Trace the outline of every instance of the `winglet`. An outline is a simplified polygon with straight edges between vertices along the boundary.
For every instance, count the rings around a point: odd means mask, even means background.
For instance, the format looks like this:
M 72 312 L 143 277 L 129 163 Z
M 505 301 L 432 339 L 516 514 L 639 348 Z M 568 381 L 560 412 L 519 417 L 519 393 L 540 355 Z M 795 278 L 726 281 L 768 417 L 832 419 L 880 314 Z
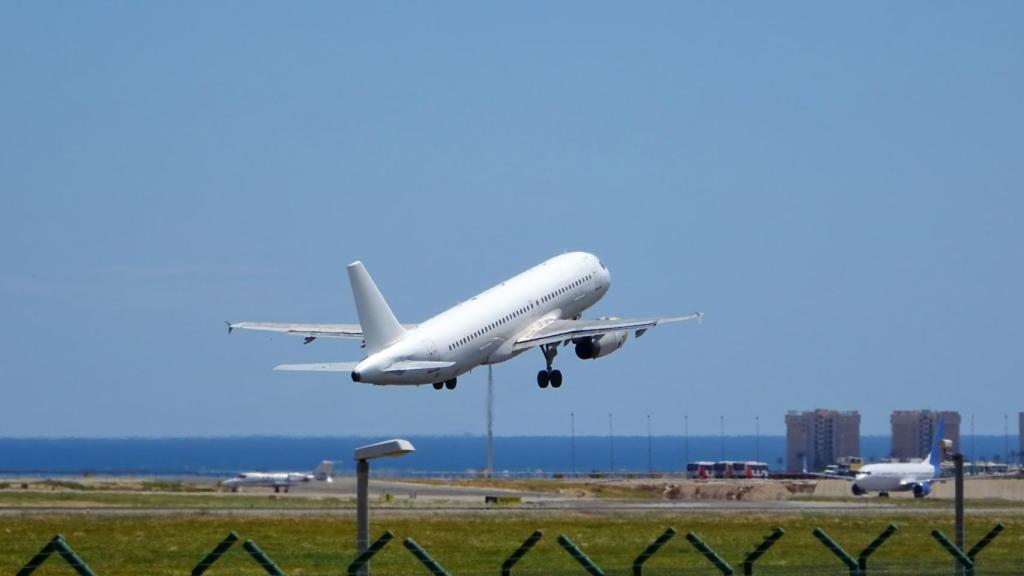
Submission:
M 696 312 L 698 324 L 702 324 L 702 321 L 704 314 L 703 312 Z
M 230 321 L 225 321 L 225 322 L 227 326 L 227 329 L 229 336 L 232 332 L 234 327 Z

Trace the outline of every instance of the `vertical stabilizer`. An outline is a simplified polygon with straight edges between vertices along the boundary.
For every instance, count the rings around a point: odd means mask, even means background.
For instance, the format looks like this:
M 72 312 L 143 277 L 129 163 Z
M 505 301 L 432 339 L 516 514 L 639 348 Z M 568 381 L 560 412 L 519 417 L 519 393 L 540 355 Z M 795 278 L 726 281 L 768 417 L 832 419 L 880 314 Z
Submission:
M 319 481 L 333 482 L 333 461 L 325 460 L 320 463 L 314 471 L 314 478 Z
M 943 458 L 943 453 L 942 444 L 944 429 L 944 417 L 940 416 L 938 420 L 935 435 L 932 442 L 930 452 L 926 459 L 928 463 L 932 466 L 936 477 L 941 476 L 941 466 Z
M 399 323 L 374 282 L 360 261 L 356 261 L 347 266 L 352 291 L 368 354 L 376 353 L 402 338 L 406 332 Z

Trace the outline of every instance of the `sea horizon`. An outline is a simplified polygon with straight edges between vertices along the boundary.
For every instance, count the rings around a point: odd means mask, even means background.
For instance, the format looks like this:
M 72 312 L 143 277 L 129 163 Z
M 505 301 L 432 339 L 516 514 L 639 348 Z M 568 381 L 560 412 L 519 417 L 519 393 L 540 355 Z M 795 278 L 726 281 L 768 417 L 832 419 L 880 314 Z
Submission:
M 96 474 L 217 475 L 247 470 L 310 470 L 323 460 L 336 461 L 336 473 L 344 474 L 353 472 L 352 451 L 359 446 L 388 438 L 377 436 L 317 436 L 242 435 L 214 437 L 0 438 L 0 474 Z M 766 462 L 771 470 L 785 470 L 785 436 L 770 435 L 702 436 L 602 436 L 494 436 L 494 472 L 552 474 L 607 472 L 674 472 L 683 470 L 687 461 L 752 460 Z M 409 435 L 400 435 L 414 444 L 418 450 L 404 457 L 381 460 L 373 467 L 380 473 L 472 473 L 486 468 L 487 438 L 483 435 Z M 973 447 L 980 459 L 1001 461 L 1018 458 L 1015 438 L 977 435 L 960 437 L 962 450 L 969 455 Z M 861 454 L 865 461 L 875 461 L 889 456 L 890 435 L 866 435 L 861 437 Z

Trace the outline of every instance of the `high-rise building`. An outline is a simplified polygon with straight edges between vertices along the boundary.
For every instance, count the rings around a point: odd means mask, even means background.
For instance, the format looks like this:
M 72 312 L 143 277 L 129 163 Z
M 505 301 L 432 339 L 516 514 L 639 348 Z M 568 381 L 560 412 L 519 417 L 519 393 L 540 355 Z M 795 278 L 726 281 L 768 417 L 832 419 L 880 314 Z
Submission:
M 891 440 L 891 457 L 901 459 L 920 459 L 927 455 L 930 451 L 938 420 L 941 416 L 944 420 L 944 438 L 952 441 L 952 452 L 960 452 L 960 416 L 958 412 L 952 411 L 912 410 L 897 410 L 892 412 L 890 420 L 892 433 Z
M 821 469 L 828 465 L 833 464 L 840 458 L 860 455 L 859 429 L 860 425 L 860 414 L 856 411 L 841 411 L 822 409 L 810 411 L 790 411 L 785 418 L 787 430 L 787 471 L 798 472 L 805 467 L 812 471 Z

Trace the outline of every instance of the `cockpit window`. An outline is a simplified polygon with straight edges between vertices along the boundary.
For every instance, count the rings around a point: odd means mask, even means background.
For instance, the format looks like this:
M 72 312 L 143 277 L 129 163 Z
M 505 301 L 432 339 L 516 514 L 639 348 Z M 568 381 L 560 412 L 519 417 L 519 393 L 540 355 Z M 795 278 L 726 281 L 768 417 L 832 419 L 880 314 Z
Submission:
M 602 261 L 599 260 L 599 263 L 602 269 L 607 270 L 606 266 L 604 265 Z

